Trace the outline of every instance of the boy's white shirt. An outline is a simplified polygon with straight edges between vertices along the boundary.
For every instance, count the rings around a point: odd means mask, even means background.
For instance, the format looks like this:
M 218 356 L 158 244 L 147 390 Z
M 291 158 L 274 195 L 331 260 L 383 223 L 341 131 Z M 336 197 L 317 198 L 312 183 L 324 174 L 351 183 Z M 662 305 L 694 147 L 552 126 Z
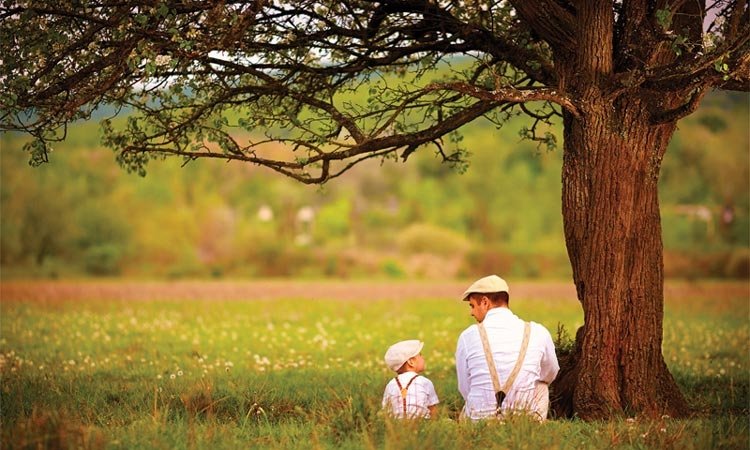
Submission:
M 438 404 L 439 400 L 433 384 L 428 378 L 411 371 L 408 371 L 401 374 L 397 375 L 402 387 L 406 387 L 413 378 L 416 377 L 407 390 L 407 406 L 406 410 L 408 418 L 431 418 L 428 407 Z M 396 417 L 403 418 L 404 416 L 403 402 L 398 384 L 393 377 L 386 386 L 383 397 L 382 406 L 386 411 Z

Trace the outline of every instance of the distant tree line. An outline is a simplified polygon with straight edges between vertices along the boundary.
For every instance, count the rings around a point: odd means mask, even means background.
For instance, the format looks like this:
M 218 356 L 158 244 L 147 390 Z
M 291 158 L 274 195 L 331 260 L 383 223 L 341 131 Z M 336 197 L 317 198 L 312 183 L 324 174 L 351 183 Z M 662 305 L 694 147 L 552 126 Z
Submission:
M 222 163 L 197 165 L 166 162 L 150 168 L 156 175 L 142 178 L 124 173 L 116 167 L 110 153 L 100 148 L 96 124 L 80 123 L 69 129 L 69 138 L 54 155 L 53 163 L 31 169 L 21 148 L 24 137 L 8 133 L 2 136 L 0 261 L 5 276 L 125 275 L 166 277 L 209 276 L 420 277 L 466 276 L 479 272 L 501 271 L 517 277 L 568 277 L 570 271 L 564 247 L 559 210 L 561 153 L 544 151 L 517 136 L 521 126 L 500 130 L 479 122 L 466 133 L 465 143 L 471 152 L 471 170 L 461 174 L 426 154 L 415 155 L 415 164 L 388 163 L 374 171 L 366 167 L 353 170 L 338 183 L 319 188 L 302 186 L 259 169 Z M 664 164 L 660 189 L 667 275 L 679 277 L 742 277 L 748 275 L 749 184 L 748 177 L 747 94 L 712 94 L 696 115 L 683 121 Z M 500 140 L 499 148 L 482 145 Z

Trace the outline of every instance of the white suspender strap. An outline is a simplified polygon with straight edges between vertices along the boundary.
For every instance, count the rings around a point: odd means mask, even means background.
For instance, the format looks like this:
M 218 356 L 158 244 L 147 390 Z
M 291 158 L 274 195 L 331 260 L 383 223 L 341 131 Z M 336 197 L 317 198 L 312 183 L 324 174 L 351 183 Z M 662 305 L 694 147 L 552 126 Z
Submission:
M 478 327 L 484 350 L 485 355 L 492 381 L 494 390 L 497 394 L 501 393 L 498 407 L 513 384 L 519 372 L 524 360 L 527 351 L 530 333 L 530 322 L 525 322 L 523 339 L 518 358 L 515 365 L 506 381 L 505 385 L 501 388 L 499 379 L 491 349 L 489 345 L 489 341 L 486 330 L 480 321 Z
M 525 321 L 524 334 L 523 339 L 519 355 L 515 365 L 504 386 L 503 392 L 507 393 L 511 387 L 523 364 L 527 350 L 529 341 L 530 333 L 530 323 Z
M 501 388 L 494 360 L 486 331 L 482 323 L 478 323 L 478 327 L 483 346 L 485 356 L 486 360 L 489 370 L 494 390 L 496 393 L 501 391 Z

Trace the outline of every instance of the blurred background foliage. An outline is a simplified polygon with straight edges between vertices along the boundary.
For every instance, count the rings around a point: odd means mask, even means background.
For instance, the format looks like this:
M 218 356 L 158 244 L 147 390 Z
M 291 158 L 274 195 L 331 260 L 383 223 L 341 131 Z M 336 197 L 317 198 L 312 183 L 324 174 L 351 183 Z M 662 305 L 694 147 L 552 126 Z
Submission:
M 151 164 L 145 179 L 118 168 L 112 152 L 101 146 L 97 120 L 70 127 L 67 140 L 56 147 L 49 163 L 35 169 L 28 165 L 28 155 L 21 150 L 26 137 L 5 132 L 0 138 L 0 267 L 2 278 L 113 276 L 151 278 L 216 277 L 456 278 L 494 272 L 517 278 L 566 278 L 570 276 L 560 213 L 562 149 L 549 151 L 519 137 L 526 122 L 516 116 L 501 129 L 481 120 L 464 130 L 462 144 L 470 153 L 468 170 L 462 173 L 440 163 L 429 147 L 419 149 L 406 163 L 369 161 L 323 187 L 305 186 L 255 166 L 204 160 L 184 164 L 176 159 Z M 750 158 L 748 94 L 712 93 L 697 112 L 681 122 L 663 163 L 660 185 L 666 276 L 671 277 L 749 278 L 750 274 Z

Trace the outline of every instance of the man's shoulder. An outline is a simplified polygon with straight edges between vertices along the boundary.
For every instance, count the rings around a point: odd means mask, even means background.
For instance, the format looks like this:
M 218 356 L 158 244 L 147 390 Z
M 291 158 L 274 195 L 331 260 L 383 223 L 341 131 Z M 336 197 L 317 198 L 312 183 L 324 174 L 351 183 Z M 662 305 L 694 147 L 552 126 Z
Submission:
M 533 321 L 529 321 L 532 333 L 537 334 L 540 336 L 547 338 L 548 336 L 551 340 L 551 334 L 547 328 L 543 325 L 539 323 Z
M 464 339 L 467 337 L 478 333 L 478 325 L 476 324 L 472 324 L 462 331 L 460 335 L 459 336 L 459 340 Z

